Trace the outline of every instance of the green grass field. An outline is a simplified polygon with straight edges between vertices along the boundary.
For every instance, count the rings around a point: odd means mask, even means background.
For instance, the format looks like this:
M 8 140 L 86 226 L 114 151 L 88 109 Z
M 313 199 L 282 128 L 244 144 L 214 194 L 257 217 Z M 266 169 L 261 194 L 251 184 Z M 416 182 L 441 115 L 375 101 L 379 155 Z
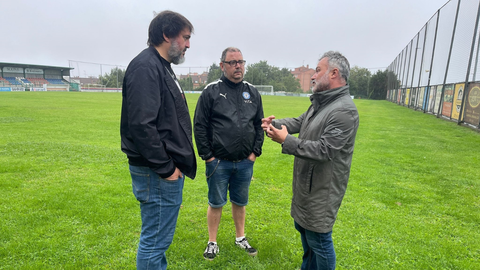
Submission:
M 119 121 L 121 102 L 121 93 L 21 92 L 17 93 L 0 93 L 0 269 L 134 269 L 136 251 L 141 224 L 138 203 L 132 194 L 126 156 L 120 151 Z M 480 135 L 477 131 L 385 101 L 355 100 L 360 113 L 360 122 L 349 184 L 333 233 L 337 257 L 337 269 L 480 269 Z M 199 160 L 197 178 L 185 182 L 184 199 L 173 244 L 167 252 L 170 269 L 299 269 L 303 250 L 289 213 L 291 195 L 292 157 L 281 154 L 280 146 L 266 138 L 263 154 L 256 162 L 247 211 L 246 232 L 251 244 L 259 250 L 258 257 L 252 258 L 234 246 L 234 227 L 229 204 L 225 207 L 218 237 L 221 255 L 212 262 L 204 260 L 202 255 L 208 239 L 206 222 L 207 192 L 203 162 Z M 309 105 L 308 98 L 263 96 L 265 116 L 273 114 L 279 118 L 299 116 Z M 192 118 L 198 94 L 187 95 Z

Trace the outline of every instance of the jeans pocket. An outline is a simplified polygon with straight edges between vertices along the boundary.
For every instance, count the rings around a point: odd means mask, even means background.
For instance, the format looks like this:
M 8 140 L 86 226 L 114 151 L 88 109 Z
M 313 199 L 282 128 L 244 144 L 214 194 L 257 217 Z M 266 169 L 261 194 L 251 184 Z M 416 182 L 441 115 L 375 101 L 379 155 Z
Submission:
M 137 200 L 141 203 L 146 203 L 149 199 L 149 197 L 150 175 L 147 173 L 143 173 L 137 172 L 130 170 L 130 172 L 132 180 L 132 189 L 135 196 Z
M 220 162 L 220 160 L 218 159 L 214 159 L 214 160 L 205 164 L 206 168 L 206 177 L 207 179 L 211 177 L 215 172 Z

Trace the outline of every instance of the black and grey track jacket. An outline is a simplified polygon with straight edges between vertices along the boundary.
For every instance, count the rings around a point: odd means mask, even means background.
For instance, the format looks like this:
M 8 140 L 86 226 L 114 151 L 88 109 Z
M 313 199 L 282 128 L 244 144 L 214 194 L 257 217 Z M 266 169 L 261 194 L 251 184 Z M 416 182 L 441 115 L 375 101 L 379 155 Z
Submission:
M 199 156 L 204 160 L 214 157 L 221 159 L 236 161 L 247 158 L 252 152 L 257 156 L 261 155 L 264 138 L 264 134 L 261 124 L 261 119 L 264 117 L 261 96 L 254 86 L 245 81 L 235 84 L 222 75 L 221 79 L 206 86 L 198 100 L 195 112 L 194 123 L 194 131 L 195 139 Z

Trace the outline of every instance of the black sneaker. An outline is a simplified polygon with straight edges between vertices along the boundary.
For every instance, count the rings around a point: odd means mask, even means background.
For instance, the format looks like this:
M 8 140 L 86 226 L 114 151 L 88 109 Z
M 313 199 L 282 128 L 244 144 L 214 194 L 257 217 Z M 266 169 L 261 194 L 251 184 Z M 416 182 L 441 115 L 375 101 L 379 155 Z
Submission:
M 258 252 L 257 251 L 256 249 L 251 246 L 250 245 L 247 240 L 248 239 L 244 238 L 243 239 L 239 241 L 235 241 L 235 244 L 239 247 L 245 250 L 248 254 L 248 255 L 252 256 L 256 256 Z
M 212 242 L 209 242 L 207 246 L 203 255 L 206 260 L 210 260 L 211 262 L 216 256 L 218 252 L 219 254 L 219 249 L 218 245 Z

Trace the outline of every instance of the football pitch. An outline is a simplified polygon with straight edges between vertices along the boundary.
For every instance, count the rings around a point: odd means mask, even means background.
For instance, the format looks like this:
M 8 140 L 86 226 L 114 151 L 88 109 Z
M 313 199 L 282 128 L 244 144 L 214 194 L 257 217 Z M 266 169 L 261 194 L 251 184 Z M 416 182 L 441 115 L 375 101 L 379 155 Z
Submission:
M 121 93 L 36 92 L 0 92 L 0 269 L 135 269 L 135 259 L 141 223 L 138 203 L 133 196 L 126 156 L 121 152 L 119 127 L 121 103 Z M 480 135 L 477 131 L 385 101 L 355 100 L 360 118 L 349 183 L 333 232 L 338 269 L 480 269 Z M 206 215 L 207 205 L 207 188 L 204 171 L 204 162 L 198 158 L 198 171 L 196 180 L 186 179 L 181 210 L 173 243 L 167 253 L 170 269 L 296 269 L 300 267 L 303 252 L 299 235 L 294 228 L 290 212 L 291 188 L 293 157 L 282 154 L 279 145 L 265 138 L 262 156 L 255 163 L 246 218 L 246 233 L 250 243 L 260 251 L 256 257 L 250 257 L 234 245 L 234 226 L 229 203 L 225 206 L 217 240 L 220 248 L 219 256 L 213 261 L 205 261 L 202 255 L 208 239 Z M 262 96 L 265 116 L 274 115 L 278 118 L 299 116 L 311 104 L 306 97 Z M 192 119 L 198 94 L 186 94 Z

